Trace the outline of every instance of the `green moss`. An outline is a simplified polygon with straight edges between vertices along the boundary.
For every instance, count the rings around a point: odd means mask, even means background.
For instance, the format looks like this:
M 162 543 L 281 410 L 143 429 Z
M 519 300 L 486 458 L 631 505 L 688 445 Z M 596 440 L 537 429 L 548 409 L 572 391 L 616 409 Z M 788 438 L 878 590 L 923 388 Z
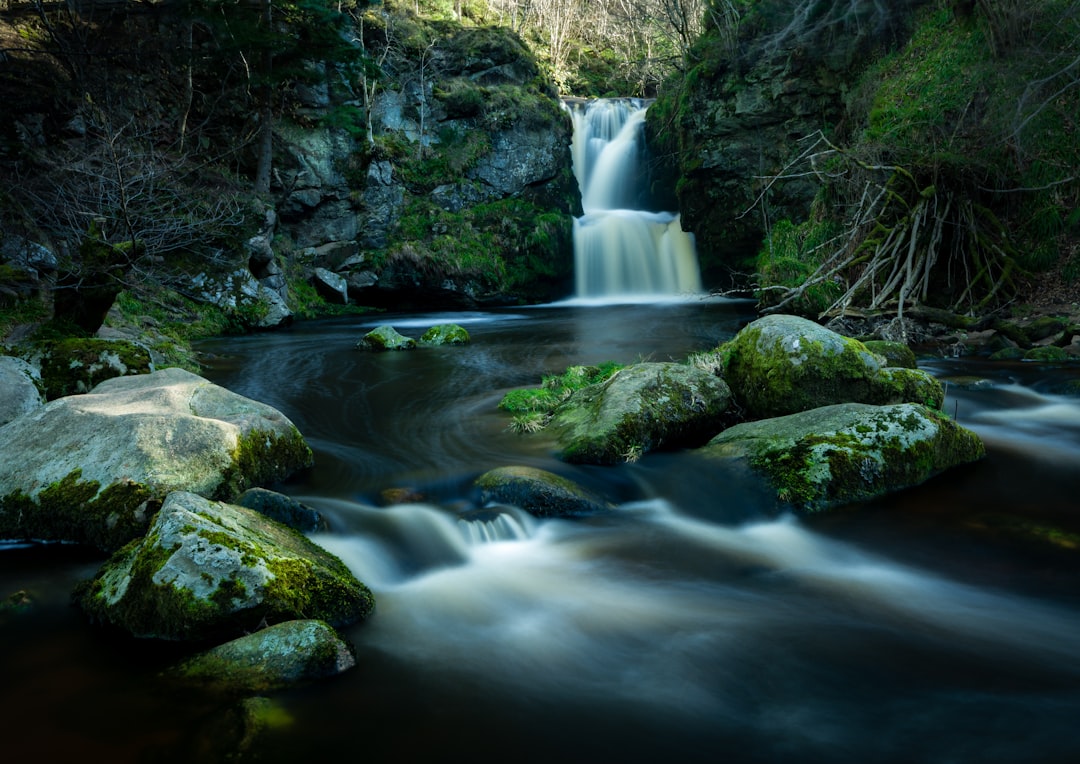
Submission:
M 1028 361 L 1059 363 L 1070 361 L 1074 359 L 1064 349 L 1053 346 L 1031 348 L 1023 354 L 1023 360 Z
M 471 340 L 467 331 L 458 324 L 441 324 L 432 327 L 425 331 L 418 342 L 422 345 L 461 345 L 468 344 Z
M 232 458 L 232 465 L 223 475 L 223 480 L 212 497 L 217 500 L 231 500 L 250 487 L 270 485 L 284 479 L 298 469 L 311 466 L 314 461 L 313 453 L 303 437 L 295 430 L 284 436 L 258 430 L 253 430 L 239 436 Z
M 366 586 L 356 580 L 340 560 L 327 553 L 320 561 L 329 572 L 314 568 L 300 560 L 281 559 L 272 561 L 268 566 L 275 578 L 266 585 L 265 598 L 268 605 L 275 610 L 296 614 L 301 617 L 323 620 L 335 626 L 347 625 L 368 616 L 374 608 L 374 597 Z
M 149 352 L 143 347 L 134 343 L 121 340 L 107 340 L 84 338 L 69 338 L 61 340 L 36 343 L 28 352 L 41 355 L 41 379 L 49 400 L 68 395 L 87 392 L 100 382 L 117 376 L 148 373 L 153 370 Z
M 505 394 L 499 405 L 500 409 L 513 413 L 550 413 L 573 392 L 603 382 L 625 366 L 609 361 L 596 366 L 569 366 L 561 375 L 544 377 L 540 388 L 529 388 L 513 390 Z
M 0 499 L 0 535 L 6 537 L 57 540 L 88 544 L 111 552 L 146 531 L 147 524 L 160 505 L 146 486 L 128 481 L 115 483 L 101 490 L 98 481 L 83 481 L 81 469 L 75 469 L 60 481 L 45 488 L 34 499 L 22 492 L 16 492 Z

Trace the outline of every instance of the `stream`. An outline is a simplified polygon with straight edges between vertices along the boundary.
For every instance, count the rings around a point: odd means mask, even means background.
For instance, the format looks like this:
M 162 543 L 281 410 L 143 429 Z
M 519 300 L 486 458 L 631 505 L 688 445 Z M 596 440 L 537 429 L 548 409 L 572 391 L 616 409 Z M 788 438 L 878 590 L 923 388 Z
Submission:
M 313 538 L 340 557 L 377 595 L 373 617 L 344 631 L 357 650 L 358 667 L 330 681 L 273 696 L 273 719 L 243 760 L 483 761 L 978 762 L 1073 762 L 1080 758 L 1080 598 L 1078 552 L 1054 527 L 1076 531 L 1080 466 L 1080 400 L 1053 393 L 1075 369 L 927 358 L 921 365 L 949 383 L 946 409 L 987 441 L 988 458 L 887 498 L 819 517 L 797 518 L 778 510 L 754 479 L 708 467 L 689 453 L 652 454 L 618 467 L 571 466 L 555 461 L 545 435 L 514 435 L 497 404 L 504 393 L 576 364 L 679 359 L 722 342 L 753 316 L 747 302 L 699 301 L 593 307 L 570 304 L 445 315 L 380 315 L 305 322 L 280 332 L 203 341 L 207 378 L 280 409 L 296 423 L 315 451 L 316 465 L 278 488 L 325 513 L 332 529 Z M 6 761 L 219 761 L 227 716 L 219 701 L 166 689 L 154 677 L 176 653 L 99 631 L 66 603 L 72 586 L 95 572 L 100 557 L 76 546 L 0 549 L 0 592 L 31 591 L 35 607 L 0 622 L 0 709 Z M 511 507 L 478 507 L 470 487 L 477 474 L 506 463 L 538 466 L 575 479 L 619 505 L 611 513 L 574 520 L 536 520 Z M 413 337 L 444 320 L 460 323 L 473 335 L 471 345 L 372 355 L 353 349 L 361 334 L 384 322 Z M 387 489 L 409 498 L 387 506 Z

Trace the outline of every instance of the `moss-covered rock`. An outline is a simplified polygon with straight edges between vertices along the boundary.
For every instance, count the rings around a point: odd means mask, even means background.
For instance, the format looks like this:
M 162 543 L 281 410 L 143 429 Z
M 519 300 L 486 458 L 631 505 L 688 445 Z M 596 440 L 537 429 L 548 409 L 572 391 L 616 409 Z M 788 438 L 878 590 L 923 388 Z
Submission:
M 357 349 L 379 352 L 394 350 L 408 350 L 416 347 L 416 340 L 402 335 L 389 325 L 382 325 L 365 334 L 356 344 Z
M 355 666 L 355 658 L 349 646 L 328 623 L 308 619 L 283 622 L 231 641 L 194 656 L 165 673 L 165 678 L 176 683 L 226 695 L 248 695 L 284 689 L 339 674 Z
M 1023 355 L 1023 360 L 1028 361 L 1059 363 L 1075 360 L 1064 349 L 1054 346 L 1039 346 L 1026 351 Z
M 914 352 L 905 343 L 883 340 L 870 340 L 862 342 L 869 351 L 885 358 L 887 366 L 913 369 L 917 369 L 917 362 Z
M 560 458 L 570 462 L 606 464 L 635 460 L 647 452 L 664 449 L 668 450 L 699 445 L 722 428 L 731 398 L 731 391 L 723 380 L 708 372 L 692 366 L 673 363 L 643 363 L 627 367 L 615 373 L 603 382 L 575 391 L 554 410 L 548 429 L 557 437 Z
M 880 405 L 906 402 L 921 403 L 939 409 L 945 399 L 942 387 L 931 375 L 916 369 L 888 367 L 884 358 L 872 352 L 861 342 L 841 335 L 804 318 L 786 315 L 770 315 L 752 322 L 721 348 L 725 357 L 725 378 L 731 386 L 733 394 L 749 419 L 775 417 L 839 403 L 856 402 Z
M 921 483 L 948 468 L 980 459 L 986 453 L 980 437 L 936 411 L 913 403 L 881 406 L 853 403 L 828 406 L 787 416 L 736 425 L 713 438 L 699 453 L 712 458 L 745 460 L 775 487 L 778 501 L 811 512 L 872 498 Z
M 169 492 L 182 490 L 217 499 L 231 499 L 249 487 L 281 480 L 312 462 L 312 452 L 295 426 L 277 410 L 224 389 L 192 373 L 173 368 L 144 375 L 119 377 L 100 384 L 92 393 L 58 399 L 0 428 L 0 536 L 89 543 L 111 552 L 145 531 L 150 516 Z
M 446 345 L 461 345 L 468 344 L 471 340 L 470 336 L 464 328 L 456 324 L 442 324 L 431 327 L 423 333 L 419 341 L 421 345 L 433 346 Z
M 48 399 L 52 400 L 64 396 L 88 392 L 103 381 L 120 376 L 149 373 L 154 370 L 149 350 L 141 345 L 125 340 L 115 340 L 80 338 L 70 338 L 58 341 L 41 343 L 33 353 L 40 360 L 41 378 Z
M 609 509 L 607 503 L 571 480 L 547 471 L 527 466 L 504 466 L 485 473 L 474 482 L 480 492 L 480 501 L 485 504 L 494 502 L 516 506 L 537 517 L 562 517 L 597 513 Z
M 172 640 L 200 640 L 235 636 L 266 624 L 311 617 L 340 627 L 368 616 L 375 604 L 369 589 L 356 580 L 340 560 L 295 531 L 248 509 L 209 500 L 187 491 L 169 494 L 144 538 L 132 542 L 114 554 L 91 581 L 80 587 L 76 600 L 93 620 L 121 628 L 136 636 Z

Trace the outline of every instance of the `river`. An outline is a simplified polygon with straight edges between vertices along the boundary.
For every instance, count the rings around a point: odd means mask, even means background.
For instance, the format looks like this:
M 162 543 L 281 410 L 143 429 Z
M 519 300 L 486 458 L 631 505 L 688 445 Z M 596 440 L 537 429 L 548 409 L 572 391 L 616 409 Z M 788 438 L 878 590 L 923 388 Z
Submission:
M 1080 711 L 1080 564 L 1069 539 L 1044 529 L 1077 526 L 1080 450 L 1080 399 L 1053 394 L 1076 370 L 929 358 L 922 365 L 950 383 L 946 408 L 986 440 L 989 457 L 900 494 L 822 517 L 796 518 L 777 510 L 754 482 L 707 467 L 688 453 L 654 454 L 620 467 L 573 467 L 554 460 L 544 436 L 513 434 L 497 404 L 504 393 L 575 364 L 679 359 L 727 339 L 752 315 L 746 303 L 704 301 L 600 307 L 566 305 L 445 315 L 356 317 L 301 323 L 284 331 L 203 342 L 206 377 L 285 412 L 310 440 L 317 463 L 279 488 L 326 513 L 332 530 L 314 538 L 339 556 L 377 593 L 376 613 L 345 632 L 357 649 L 358 668 L 332 680 L 275 696 L 273 717 L 245 761 L 481 761 L 976 762 L 1074 762 L 1080 757 L 1076 720 Z M 98 631 L 67 604 L 68 592 L 101 563 L 95 554 L 68 545 L 0 550 L 0 592 L 30 590 L 35 607 L 0 621 L 0 708 L 6 761 L 218 761 L 225 714 L 215 701 L 169 691 L 154 677 L 177 653 Z M 619 506 L 609 514 L 576 520 L 535 520 L 510 507 L 477 507 L 469 485 L 479 473 L 503 464 L 529 464 L 556 471 L 601 492 Z M 414 337 L 441 320 L 464 324 L 474 339 L 469 345 L 373 355 L 353 348 L 362 333 L 383 321 Z M 386 490 L 407 492 L 409 503 L 385 505 Z

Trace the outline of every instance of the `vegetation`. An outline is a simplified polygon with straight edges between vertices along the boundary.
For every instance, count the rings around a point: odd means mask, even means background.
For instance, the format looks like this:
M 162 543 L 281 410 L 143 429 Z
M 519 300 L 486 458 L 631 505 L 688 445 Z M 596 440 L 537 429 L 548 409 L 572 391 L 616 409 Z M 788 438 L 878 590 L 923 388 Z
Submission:
M 1050 0 L 1023 4 L 1004 1 L 977 3 L 972 17 L 962 17 L 946 4 L 934 3 L 920 12 L 914 34 L 906 45 L 868 68 L 850 97 L 849 114 L 862 126 L 843 142 L 820 132 L 791 165 L 769 182 L 812 175 L 821 185 L 820 201 L 808 221 L 775 224 L 757 261 L 760 291 L 769 310 L 797 310 L 815 317 L 856 309 L 903 314 L 904 310 L 923 304 L 977 316 L 1008 302 L 1016 294 L 1021 273 L 1051 266 L 1058 260 L 1062 236 L 1080 234 L 1080 177 L 1080 146 L 1072 136 L 1080 106 L 1080 60 L 1075 57 L 1080 37 L 1080 9 L 1073 3 Z

